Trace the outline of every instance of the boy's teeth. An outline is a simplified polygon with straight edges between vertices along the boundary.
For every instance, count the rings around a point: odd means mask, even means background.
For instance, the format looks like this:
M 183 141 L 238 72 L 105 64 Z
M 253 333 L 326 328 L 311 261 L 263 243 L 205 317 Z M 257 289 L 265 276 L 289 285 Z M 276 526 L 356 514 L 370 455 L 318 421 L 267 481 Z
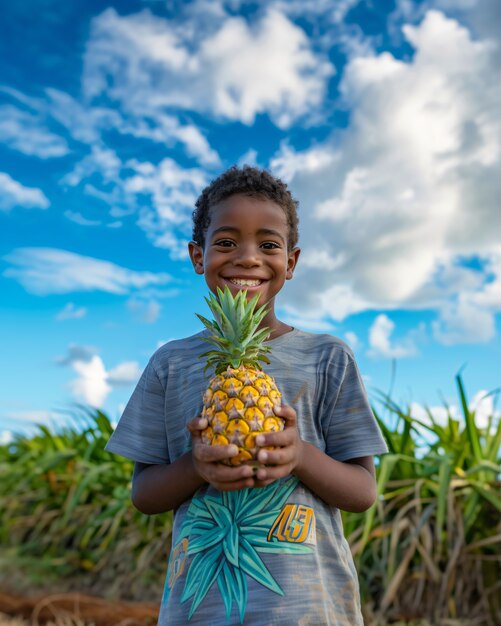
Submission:
M 251 287 L 259 286 L 260 285 L 262 281 L 257 279 L 229 279 L 231 280 L 229 281 L 238 286 Z

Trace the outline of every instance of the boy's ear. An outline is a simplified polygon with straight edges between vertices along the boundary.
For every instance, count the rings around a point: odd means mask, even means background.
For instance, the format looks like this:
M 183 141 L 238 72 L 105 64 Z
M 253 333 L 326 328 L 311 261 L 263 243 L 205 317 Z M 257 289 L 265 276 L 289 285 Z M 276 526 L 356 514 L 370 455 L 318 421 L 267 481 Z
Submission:
M 295 247 L 288 253 L 287 270 L 286 275 L 286 279 L 289 280 L 293 278 L 293 273 L 297 264 L 299 258 L 300 252 L 300 248 Z
M 194 269 L 197 274 L 204 274 L 203 259 L 203 248 L 191 240 L 188 245 L 189 255 L 193 265 Z

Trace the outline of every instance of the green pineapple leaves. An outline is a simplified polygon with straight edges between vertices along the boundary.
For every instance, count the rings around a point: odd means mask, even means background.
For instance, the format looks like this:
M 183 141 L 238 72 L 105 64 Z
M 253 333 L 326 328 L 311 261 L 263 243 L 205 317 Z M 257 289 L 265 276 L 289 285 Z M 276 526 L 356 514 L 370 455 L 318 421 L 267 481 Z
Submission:
M 258 329 L 267 312 L 266 304 L 256 310 L 259 294 L 247 302 L 246 298 L 247 290 L 241 290 L 234 296 L 226 285 L 224 291 L 217 287 L 217 297 L 211 294 L 206 300 L 215 320 L 209 320 L 198 313 L 197 316 L 211 333 L 205 340 L 216 348 L 204 353 L 199 357 L 208 359 L 206 368 L 214 368 L 217 375 L 229 367 L 237 368 L 242 365 L 253 366 L 260 369 L 259 360 L 269 364 L 269 360 L 266 355 L 271 349 L 267 346 L 262 345 L 271 333 L 270 329 L 265 327 Z

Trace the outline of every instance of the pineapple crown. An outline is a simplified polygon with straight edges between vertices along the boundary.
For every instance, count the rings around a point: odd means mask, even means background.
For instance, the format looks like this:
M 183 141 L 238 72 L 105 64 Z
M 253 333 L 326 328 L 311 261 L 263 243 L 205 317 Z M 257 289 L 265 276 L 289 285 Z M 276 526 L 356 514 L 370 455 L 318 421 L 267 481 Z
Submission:
M 213 367 L 217 375 L 229 367 L 237 368 L 243 365 L 261 368 L 259 361 L 270 362 L 266 355 L 271 349 L 262 343 L 270 336 L 271 330 L 265 327 L 257 330 L 267 312 L 266 304 L 256 310 L 259 294 L 247 302 L 246 295 L 246 290 L 241 290 L 234 296 L 226 285 L 224 291 L 217 287 L 217 298 L 212 294 L 205 299 L 215 319 L 209 320 L 201 315 L 196 315 L 211 333 L 205 340 L 217 348 L 204 353 L 199 357 L 208 359 L 206 368 Z

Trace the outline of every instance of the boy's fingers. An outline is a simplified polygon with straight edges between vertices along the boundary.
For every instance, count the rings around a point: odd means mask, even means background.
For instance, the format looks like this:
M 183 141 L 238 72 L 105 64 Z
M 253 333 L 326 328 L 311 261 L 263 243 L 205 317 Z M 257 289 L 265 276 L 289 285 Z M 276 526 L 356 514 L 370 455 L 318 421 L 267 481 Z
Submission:
M 204 476 L 208 482 L 220 490 L 226 491 L 231 490 L 246 488 L 254 486 L 254 477 L 255 473 L 252 467 L 246 465 L 235 467 L 229 466 L 219 463 L 209 463 L 204 465 Z
M 260 468 L 257 472 L 256 476 L 256 480 L 258 484 L 264 486 L 271 483 L 278 479 L 288 475 L 290 473 L 288 465 L 280 465 L 282 466 Z
M 254 474 L 251 468 L 247 466 L 233 467 L 222 465 L 218 465 L 210 468 L 210 471 L 212 480 L 220 484 L 227 483 L 236 483 L 236 482 L 253 478 Z
M 279 465 L 281 466 L 289 463 L 293 460 L 294 456 L 294 451 L 289 447 L 284 447 L 276 450 L 260 450 L 258 453 L 258 459 L 261 463 L 269 465 Z
M 274 410 L 275 414 L 282 418 L 286 420 L 286 427 L 295 424 L 297 420 L 296 412 L 291 406 L 282 404 L 284 405 L 276 406 L 275 405 Z
M 285 431 L 281 431 L 272 433 L 260 434 L 256 437 L 256 445 L 261 447 L 266 446 L 273 446 L 282 447 L 291 445 L 295 439 L 295 435 L 294 431 L 283 430 Z
M 199 430 L 200 431 L 204 429 L 208 426 L 208 421 L 206 418 L 198 417 L 193 419 L 187 424 L 188 431 L 189 430 L 192 434 L 196 434 Z
M 218 446 L 211 446 L 200 442 L 199 444 L 194 446 L 193 450 L 198 460 L 206 463 L 219 462 L 223 460 L 228 459 L 238 454 L 238 449 L 236 445 Z

